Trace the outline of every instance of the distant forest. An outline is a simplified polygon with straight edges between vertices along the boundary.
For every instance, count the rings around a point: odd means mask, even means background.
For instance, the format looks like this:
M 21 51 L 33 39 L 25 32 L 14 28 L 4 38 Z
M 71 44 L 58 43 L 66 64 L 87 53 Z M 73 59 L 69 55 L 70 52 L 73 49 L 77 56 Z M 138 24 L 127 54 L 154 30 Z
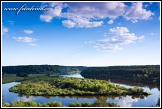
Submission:
M 79 66 L 67 66 L 51 65 L 24 65 L 20 66 L 3 66 L 2 69 L 2 73 L 5 74 L 16 74 L 20 75 L 29 74 L 62 74 L 60 73 L 64 74 L 68 74 L 75 73 L 79 71 L 81 71 L 85 69 L 85 67 Z
M 72 74 L 78 72 L 82 72 L 80 73 L 84 78 L 99 79 L 105 79 L 107 80 L 112 78 L 113 79 L 119 79 L 128 80 L 132 82 L 139 82 L 149 84 L 155 84 L 159 85 L 160 83 L 160 65 L 149 65 L 131 66 L 118 66 L 100 67 L 93 67 L 75 66 L 68 66 L 50 65 L 24 65 L 22 66 L 3 66 L 2 69 L 2 74 L 16 74 L 16 76 L 24 77 L 30 74 Z
M 82 71 L 81 74 L 84 78 L 99 79 L 107 79 L 107 80 L 112 78 L 115 79 L 123 79 L 128 80 L 132 82 L 140 82 L 149 84 L 152 83 L 150 84 L 155 84 L 159 85 L 160 83 L 160 65 L 145 65 L 143 66 L 117 66 L 101 67 L 90 67 Z

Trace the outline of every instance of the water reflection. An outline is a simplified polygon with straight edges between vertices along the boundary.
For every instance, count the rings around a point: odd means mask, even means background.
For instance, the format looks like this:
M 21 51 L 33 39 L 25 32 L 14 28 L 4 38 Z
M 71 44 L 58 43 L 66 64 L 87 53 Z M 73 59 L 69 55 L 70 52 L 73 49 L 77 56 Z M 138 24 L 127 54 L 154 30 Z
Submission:
M 38 98 L 34 96 L 30 96 L 22 95 L 24 96 L 20 96 L 15 99 L 15 101 L 19 100 L 26 101 L 33 101 L 37 99 Z
M 117 83 L 127 85 L 132 87 L 133 86 L 144 87 L 148 87 L 150 90 L 154 88 L 158 88 L 159 91 L 160 89 L 160 87 L 155 84 L 151 84 L 137 83 L 126 80 L 118 79 L 114 79 L 110 78 L 112 79 L 107 79 L 105 80 L 109 80 L 113 83 Z
M 118 100 L 118 104 L 122 107 L 132 107 L 132 105 L 134 102 L 138 102 L 138 99 L 140 98 L 134 98 L 134 96 L 132 100 L 132 97 L 128 96 L 127 97 L 123 97 L 122 99 L 115 98 Z
M 41 96 L 34 96 L 20 95 L 22 96 L 18 96 L 15 100 L 31 101 L 35 101 L 40 103 L 41 100 L 43 100 L 42 104 L 44 102 L 54 101 L 58 101 L 62 102 L 64 106 L 69 106 L 67 105 L 71 102 L 89 102 L 93 103 L 97 106 L 100 107 L 100 106 L 104 107 L 109 106 L 109 102 L 114 103 L 113 105 L 115 106 L 119 105 L 117 106 L 124 107 L 132 107 L 134 102 L 138 102 L 139 99 L 145 99 L 148 97 L 146 96 L 141 96 L 143 97 L 137 96 L 127 96 L 129 95 L 121 96 L 98 96 L 100 95 L 96 96 L 43 96 L 45 97 Z M 65 101 L 66 100 L 68 101 Z
M 65 106 L 69 106 L 67 105 L 71 102 L 75 103 L 78 102 L 85 102 L 96 103 L 96 105 L 98 105 L 105 106 L 109 104 L 107 102 L 117 103 L 116 104 L 122 107 L 145 107 L 156 106 L 160 100 L 158 100 L 160 93 L 158 89 L 157 88 L 153 88 L 151 89 L 147 87 L 142 87 L 144 90 L 152 93 L 152 95 L 146 96 L 141 95 L 137 96 L 127 96 L 129 95 L 121 96 L 30 96 L 22 95 L 15 93 L 11 92 L 10 93 L 8 89 L 13 86 L 20 83 L 16 82 L 13 82 L 11 83 L 2 84 L 2 89 L 4 100 L 4 102 L 6 102 L 10 103 L 17 100 L 30 101 L 34 101 L 41 104 L 45 102 L 56 101 L 62 102 L 61 103 Z M 134 86 L 122 84 L 121 83 L 119 84 L 128 87 L 132 87 Z

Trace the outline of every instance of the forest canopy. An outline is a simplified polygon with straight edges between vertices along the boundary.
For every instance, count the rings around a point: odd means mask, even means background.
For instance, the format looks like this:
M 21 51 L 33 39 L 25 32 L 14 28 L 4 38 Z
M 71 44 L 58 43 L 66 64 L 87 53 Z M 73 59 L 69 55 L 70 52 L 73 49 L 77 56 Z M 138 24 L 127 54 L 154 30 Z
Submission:
M 67 66 L 51 65 L 24 65 L 20 66 L 3 66 L 2 69 L 2 73 L 5 74 L 52 74 L 59 73 L 59 74 L 61 73 L 66 74 L 75 73 L 79 71 L 81 71 L 85 69 L 85 67 L 79 66 Z
M 102 67 L 90 67 L 82 71 L 81 74 L 84 78 L 101 79 L 112 79 L 110 78 L 123 79 L 128 80 L 132 82 L 140 82 L 150 84 L 150 83 L 153 84 L 158 84 L 159 86 L 160 82 L 160 65 L 145 65 L 143 66 L 118 66 Z

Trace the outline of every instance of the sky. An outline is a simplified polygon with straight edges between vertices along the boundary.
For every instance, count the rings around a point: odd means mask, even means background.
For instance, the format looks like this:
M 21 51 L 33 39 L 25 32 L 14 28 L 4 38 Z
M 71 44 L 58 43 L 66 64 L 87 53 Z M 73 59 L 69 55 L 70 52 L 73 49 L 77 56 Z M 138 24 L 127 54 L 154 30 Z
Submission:
M 2 62 L 1 62 L 3 66 L 18 65 L 40 65 L 44 64 L 53 65 L 78 66 L 102 66 L 125 65 L 156 65 L 161 63 L 160 40 L 160 17 L 160 2 L 2 2 L 2 16 L 1 27 L 2 53 L 1 51 L 2 58 Z

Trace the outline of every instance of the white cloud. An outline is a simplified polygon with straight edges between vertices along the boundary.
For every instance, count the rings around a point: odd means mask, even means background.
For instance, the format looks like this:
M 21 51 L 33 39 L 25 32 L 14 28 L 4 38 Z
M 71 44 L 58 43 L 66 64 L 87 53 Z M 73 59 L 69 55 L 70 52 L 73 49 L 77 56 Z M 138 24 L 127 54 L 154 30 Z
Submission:
M 88 28 L 97 27 L 102 25 L 103 23 L 103 21 L 97 21 L 99 22 L 95 21 L 97 22 L 93 21 L 91 22 L 87 20 L 82 19 L 78 19 L 76 22 L 76 27 L 79 27 L 84 28 L 82 27 Z
M 66 27 L 71 28 L 75 26 L 75 23 L 73 21 L 69 20 L 65 20 L 61 22 L 63 23 L 62 24 Z
M 40 14 L 40 19 L 43 21 L 47 22 L 51 22 L 54 17 L 66 18 L 65 19 L 67 20 L 62 21 L 62 24 L 66 27 L 70 28 L 74 27 L 81 28 L 89 28 L 101 26 L 103 23 L 103 21 L 99 21 L 97 20 L 101 20 L 104 18 L 111 18 L 115 19 L 116 18 L 124 13 L 124 9 L 125 7 L 124 3 L 117 2 L 113 2 L 97 3 L 88 2 L 86 3 L 68 3 L 64 4 L 60 3 L 49 3 L 47 6 L 53 8 L 48 11 L 41 15 Z M 68 10 L 64 12 L 62 12 L 62 8 L 63 10 L 64 8 L 68 8 Z M 47 5 L 46 3 L 45 5 Z M 98 21 L 95 21 L 96 20 Z
M 43 21 L 47 22 L 51 22 L 54 17 L 61 17 L 62 5 L 62 3 L 52 2 L 54 3 L 43 4 L 45 5 L 41 7 L 48 6 L 49 4 L 50 8 L 50 9 L 43 14 L 40 15 L 40 19 Z
M 2 26 L 2 36 L 5 32 L 6 33 L 10 30 L 6 27 Z
M 102 25 L 103 23 L 103 21 L 95 22 L 91 22 L 85 19 L 74 19 L 76 20 L 71 21 L 73 20 L 66 20 L 62 21 L 63 25 L 66 27 L 70 28 L 74 27 L 85 28 L 97 27 Z
M 147 10 L 143 8 L 143 4 L 142 2 L 134 3 L 130 6 L 120 2 L 97 2 L 99 3 L 91 2 L 72 2 L 64 3 L 58 2 L 60 3 L 54 2 L 52 3 L 47 3 L 43 4 L 43 8 L 44 7 L 52 8 L 48 11 L 45 11 L 44 13 L 40 15 L 40 19 L 43 21 L 47 22 L 51 22 L 53 18 L 61 18 L 66 19 L 61 23 L 66 27 L 71 28 L 75 27 L 80 28 L 89 28 L 101 26 L 103 24 L 103 20 L 107 18 L 112 19 L 107 23 L 110 24 L 114 23 L 114 20 L 119 17 L 122 16 L 122 17 L 132 21 L 134 23 L 135 23 L 139 20 L 146 20 L 150 19 L 151 16 L 154 15 L 150 10 Z
M 95 27 L 102 26 L 103 22 L 102 20 L 106 18 L 110 18 L 114 19 L 121 15 L 124 11 L 125 5 L 122 3 L 117 2 L 115 3 L 111 2 L 113 3 L 108 2 L 106 3 L 96 3 L 88 2 L 86 3 L 68 3 L 67 6 L 70 9 L 67 12 L 62 14 L 62 16 L 73 21 L 75 24 L 74 28 L 75 27 L 84 28 L 90 28 Z M 100 20 L 101 21 L 96 21 L 96 20 Z
M 61 4 L 59 5 L 54 6 L 54 8 L 52 8 L 48 11 L 45 13 L 50 15 L 54 17 L 58 16 L 56 17 L 61 16 L 62 6 L 62 4 Z
M 144 38 L 143 34 L 141 37 L 137 37 L 134 33 L 130 33 L 128 28 L 126 27 L 114 27 L 116 28 L 109 29 L 109 33 L 115 35 L 112 37 L 106 38 L 98 41 L 96 42 L 94 47 L 97 49 L 105 51 L 115 51 L 123 49 L 123 48 L 120 46 L 125 45 L 135 42 L 136 40 L 140 40 L 144 39 Z
M 153 13 L 149 10 L 147 12 L 147 10 L 143 8 L 143 6 L 142 2 L 137 2 L 139 3 L 133 3 L 129 8 L 128 6 L 124 14 L 124 18 L 127 18 L 125 19 L 130 20 L 135 23 L 136 22 L 139 20 L 146 20 L 150 19 L 151 16 L 155 14 Z
M 95 42 L 93 41 L 86 41 L 83 43 L 88 44 L 93 44 Z
M 149 33 L 152 35 L 154 35 L 154 33 Z
M 114 22 L 113 20 L 110 20 L 106 23 L 111 24 L 115 23 Z
M 24 32 L 28 34 L 32 34 L 34 32 L 31 30 L 24 30 Z
M 94 47 L 95 48 L 102 51 L 110 51 L 114 52 L 118 50 L 122 50 L 122 48 L 117 45 L 114 44 L 114 45 L 109 44 L 105 42 L 105 43 L 101 41 L 98 41 Z
M 143 40 L 144 39 L 144 35 L 141 36 L 137 38 L 140 40 Z
M 149 34 L 152 35 L 156 35 L 158 34 L 152 33 Z
M 129 31 L 127 27 L 114 27 L 116 28 L 109 29 L 109 33 L 115 34 L 119 34 L 128 33 Z
M 34 47 L 38 46 L 39 45 L 32 43 L 27 45 Z
M 40 15 L 40 17 L 41 21 L 50 22 L 52 22 L 50 21 L 54 18 L 52 16 L 48 15 Z
M 74 14 L 80 17 L 84 17 L 89 19 L 93 19 L 98 18 L 98 19 L 109 18 L 114 18 L 114 19 L 118 17 L 119 16 L 120 16 L 124 13 L 126 6 L 124 3 L 116 2 L 98 2 L 100 3 L 89 2 L 83 3 L 85 2 L 81 3 L 68 3 L 67 6 L 69 8 L 68 13 Z
M 139 21 L 137 20 L 130 20 L 134 23 L 137 23 Z
M 16 41 L 28 43 L 37 41 L 39 39 L 34 39 L 30 37 L 14 37 L 12 38 L 16 40 Z

